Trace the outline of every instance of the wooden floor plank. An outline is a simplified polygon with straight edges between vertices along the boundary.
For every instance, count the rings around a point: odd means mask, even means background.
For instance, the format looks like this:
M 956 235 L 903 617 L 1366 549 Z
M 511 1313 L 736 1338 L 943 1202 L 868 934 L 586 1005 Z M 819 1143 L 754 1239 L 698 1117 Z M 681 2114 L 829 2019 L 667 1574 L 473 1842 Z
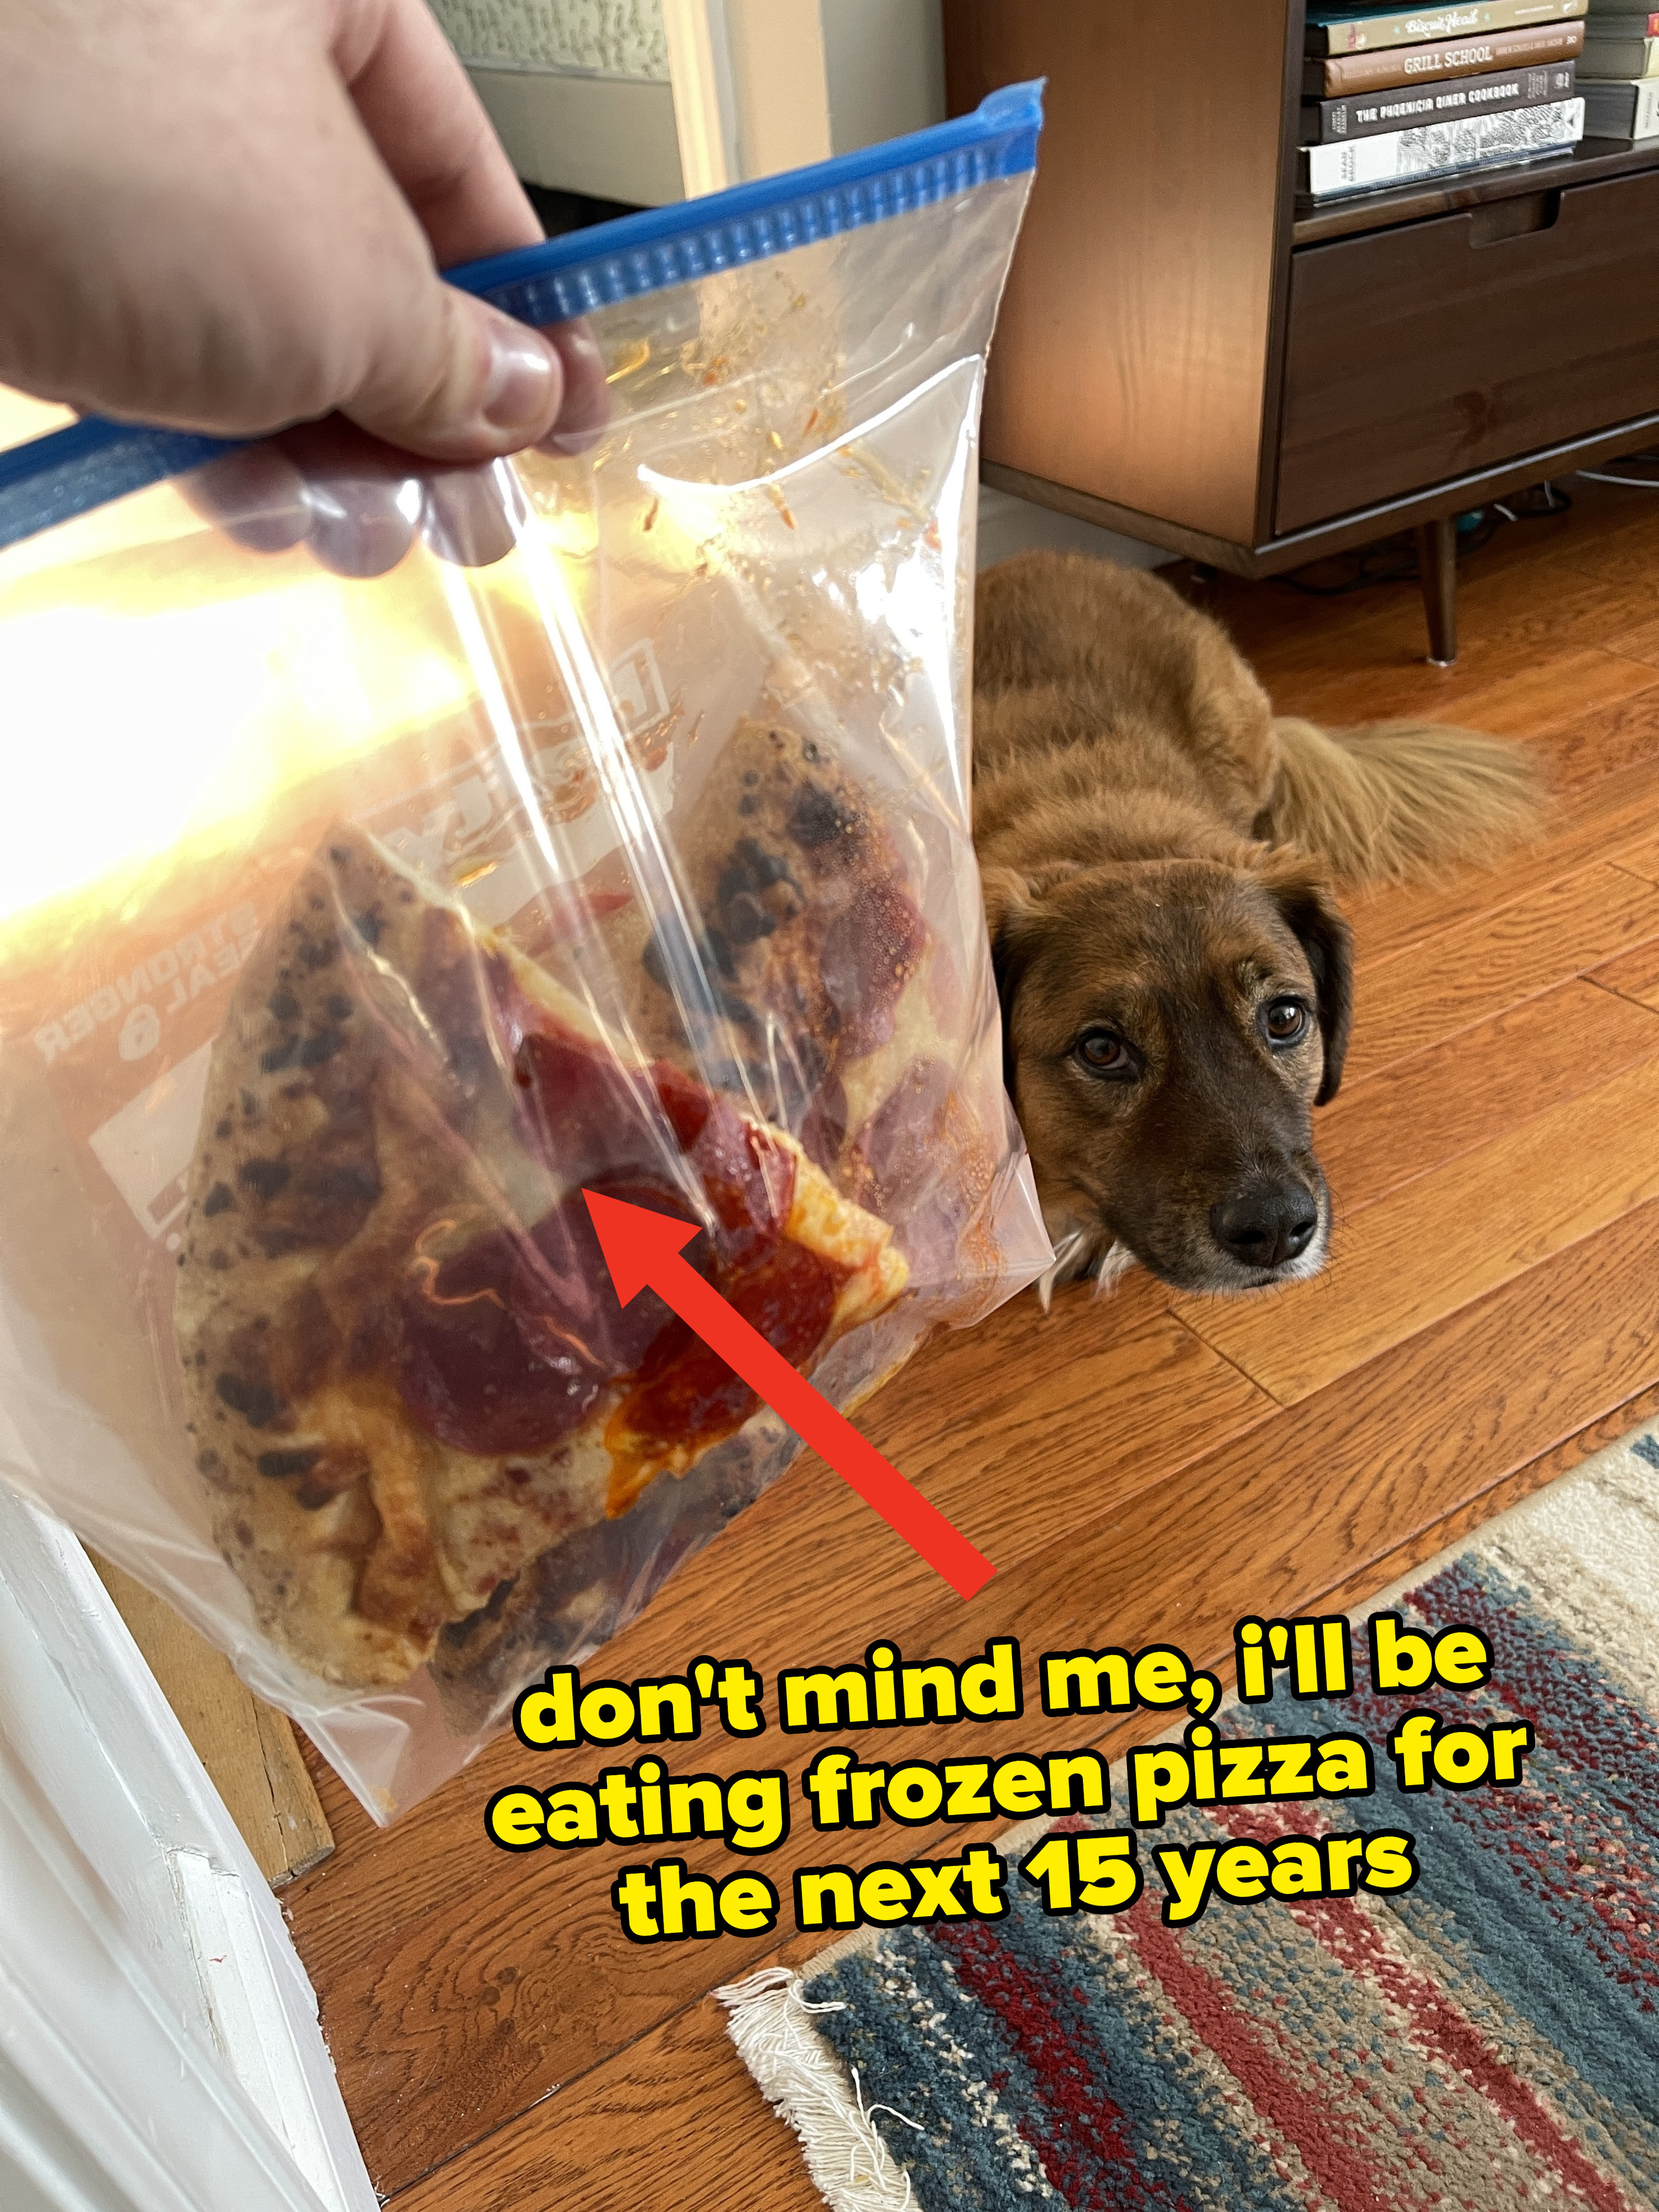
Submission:
M 1614 598 L 1621 617 L 1599 641 L 1625 658 L 1644 661 L 1659 667 L 1659 616 L 1652 611 L 1650 578 L 1647 590 L 1632 592 L 1629 599 Z
M 1344 903 L 1355 933 L 1357 963 L 1365 969 L 1469 921 L 1537 899 L 1546 890 L 1598 861 L 1624 866 L 1626 851 L 1646 848 L 1659 807 L 1659 763 L 1637 762 L 1562 799 L 1551 802 L 1538 842 L 1491 870 L 1461 870 L 1443 884 L 1381 887 L 1348 892 Z
M 1030 1293 L 979 1328 L 937 1340 L 859 1419 L 878 1446 L 1003 1570 L 1069 1528 L 1118 1511 L 1129 1493 L 1273 1413 L 1273 1401 L 1163 1310 L 1161 1288 L 1139 1280 L 1122 1298 L 1096 1299 L 1084 1285 L 1060 1291 L 1046 1319 Z M 933 1604 L 938 1579 L 837 1478 L 810 1455 L 681 1572 L 658 1605 L 607 1648 L 606 1664 L 623 1679 L 678 1671 L 708 1641 L 703 1620 L 719 1621 L 734 1654 L 774 1650 L 795 1664 L 803 1632 L 855 1652 L 880 1634 L 896 1634 Z M 453 1788 L 381 1834 L 355 1823 L 337 1825 L 335 1860 L 305 1887 L 295 1920 L 319 1986 L 349 1971 L 383 1881 L 397 1883 L 404 1923 L 453 1904 L 449 1853 L 476 1855 L 477 1831 Z M 486 1751 L 473 1768 L 487 1794 L 511 1779 L 519 1749 L 510 1738 Z M 730 1746 L 732 1771 L 743 1764 L 742 1746 Z
M 1613 529 L 1589 533 L 1574 532 L 1559 549 L 1559 568 L 1594 578 L 1604 584 L 1652 591 L 1655 538 L 1653 516 L 1635 507 Z M 1646 500 L 1650 509 L 1659 503 L 1659 495 L 1650 490 L 1624 495 L 1633 503 Z
M 1598 648 L 1642 661 L 1649 653 L 1629 650 L 1629 640 L 1640 643 L 1650 609 L 1650 581 L 1615 584 L 1534 557 L 1493 562 L 1489 553 L 1462 568 L 1459 581 L 1459 659 L 1451 669 L 1429 663 L 1420 594 L 1413 585 L 1389 586 L 1322 601 L 1229 581 L 1218 596 L 1218 612 L 1256 666 L 1279 712 L 1303 714 L 1338 725 L 1407 714 L 1465 724 L 1474 720 L 1468 703 L 1483 686 L 1517 672 L 1547 670 L 1562 649 Z
M 1534 744 L 1548 757 L 1551 734 L 1574 726 L 1584 714 L 1654 689 L 1656 672 L 1650 665 L 1583 642 L 1571 626 L 1559 634 L 1572 644 L 1551 654 L 1542 666 L 1512 668 L 1460 690 L 1456 719 L 1473 726 Z
M 1559 733 L 1572 726 L 1585 709 L 1605 708 L 1654 687 L 1656 672 L 1652 665 L 1583 641 L 1599 624 L 1574 628 L 1570 613 L 1557 637 L 1572 636 L 1572 650 L 1550 656 L 1541 669 L 1514 666 L 1515 653 L 1498 641 L 1491 653 L 1465 650 L 1454 671 L 1437 671 L 1422 661 L 1390 672 L 1383 686 L 1372 670 L 1362 666 L 1278 676 L 1270 687 L 1276 708 L 1337 727 L 1373 720 L 1411 716 L 1495 732 L 1528 743 L 1547 771 L 1559 745 Z M 1578 594 L 1588 605 L 1607 600 L 1606 588 L 1586 583 Z M 1516 623 L 1517 631 L 1541 629 L 1545 617 L 1540 615 Z M 1633 602 L 1626 599 L 1619 611 L 1623 621 L 1633 621 Z
M 1592 787 L 1616 767 L 1659 760 L 1659 682 L 1617 694 L 1571 716 L 1565 724 L 1537 736 L 1529 747 L 1542 762 L 1552 793 L 1558 804 L 1576 792 Z M 1481 727 L 1491 726 L 1483 710 L 1476 706 Z
M 1650 1285 L 1659 1207 L 1650 1204 L 1322 1391 L 1135 1496 L 1085 1530 L 994 1578 L 969 1605 L 937 1601 L 902 1636 L 907 1651 L 964 1652 L 989 1635 L 1014 1634 L 1033 1653 L 1073 1640 L 1137 1644 L 1170 1636 L 1206 1664 L 1224 1650 L 1232 1620 L 1253 1607 L 1282 1613 L 1385 1553 L 1659 1376 L 1659 1318 Z M 417 1919 L 390 1864 L 380 1903 L 359 1902 L 346 1947 L 319 1972 L 311 1884 L 295 1894 L 294 1933 L 320 1992 L 328 2041 L 378 2187 L 396 2188 L 651 2028 L 721 1977 L 744 1971 L 741 1954 L 714 1963 L 703 1946 L 626 1946 L 607 1901 L 615 1850 L 559 1863 L 547 1850 L 515 1857 L 493 1853 L 481 1837 L 482 1808 L 493 1790 L 527 1778 L 529 1755 L 515 1745 L 486 1753 L 435 1801 L 377 1843 L 392 1845 L 405 1832 L 441 1869 L 444 1899 Z M 743 1652 L 769 1677 L 779 1664 L 808 1664 L 799 1597 L 745 1623 Z M 975 1748 L 1064 1747 L 1066 1724 L 1031 1715 L 975 1729 Z M 533 1775 L 543 1788 L 597 1771 L 592 1753 L 537 1756 Z M 950 1732 L 916 1728 L 903 1739 L 921 1757 Z M 732 1769 L 719 1740 L 699 1744 L 699 1766 Z M 850 1863 L 880 1853 L 877 1830 L 848 1847 Z M 634 1654 L 611 1649 L 608 1670 L 630 1680 Z M 816 1646 L 823 1657 L 857 1656 L 862 1640 Z M 690 1613 L 706 1642 L 717 1610 Z M 805 1757 L 794 1745 L 778 1762 L 797 1772 Z M 930 1831 L 907 1832 L 920 1852 Z
M 1552 1448 L 1502 1475 L 1385 1553 L 1344 1575 L 1304 1611 L 1351 1611 L 1372 1601 L 1380 1592 L 1430 1565 L 1438 1554 L 1458 1545 L 1492 1519 L 1580 1466 L 1589 1455 L 1619 1441 L 1659 1413 L 1659 1382 L 1634 1391 Z
M 1620 842 L 1607 854 L 1613 864 L 1650 882 L 1659 882 L 1659 833 L 1656 833 L 1629 843 Z
M 555 2212 L 574 2202 L 599 2212 L 629 2212 L 659 2197 L 661 2173 L 674 2172 L 676 2212 L 721 2212 L 731 2203 L 751 2212 L 816 2212 L 822 2201 L 809 2189 L 793 2136 L 767 2109 L 729 2043 L 723 2012 L 706 1997 L 397 2195 L 400 2212 L 490 2212 L 505 2201 L 521 2212 Z M 1565 1441 L 1512 1471 L 1352 1574 L 1311 1596 L 1301 1610 L 1346 1610 L 1420 1568 L 1432 1558 L 1659 1412 L 1659 1384 L 1630 1396 Z M 812 1946 L 798 1938 L 767 1954 L 766 1963 L 805 1964 Z M 1131 1738 L 1123 1729 L 1101 1739 L 1103 1751 L 1116 1760 Z M 688 2103 L 697 2107 L 691 2128 L 685 2124 Z
M 1340 1220 L 1346 1221 L 1395 1189 L 1496 1139 L 1523 1113 L 1536 1113 L 1593 1089 L 1600 1080 L 1654 1053 L 1655 1030 L 1633 1007 L 1607 1003 L 1617 962 L 1591 973 L 1607 989 L 1577 978 L 1343 1087 L 1335 1101 L 1316 1118 L 1316 1141 Z M 1659 939 L 1626 958 L 1645 964 L 1659 993 Z
M 1636 947 L 1632 951 L 1589 971 L 1587 980 L 1608 993 L 1620 994 L 1623 999 L 1648 1007 L 1659 1008 L 1659 941 Z
M 1659 889 L 1603 863 L 1590 867 L 1489 916 L 1474 918 L 1360 972 L 1356 983 L 1354 1030 L 1346 1065 L 1354 1079 L 1461 1031 L 1659 934 Z
M 1328 1267 L 1317 1278 L 1254 1297 L 1226 1301 L 1181 1297 L 1175 1309 L 1192 1328 L 1285 1405 L 1294 1405 L 1370 1359 L 1659 1194 L 1659 1059 L 1649 1058 L 1581 1095 L 1567 1097 L 1475 1150 L 1406 1185 L 1340 1226 Z
M 823 2212 L 823 2200 L 809 2180 L 794 2133 L 769 2111 L 730 2042 L 721 2007 L 706 1999 L 690 2007 L 605 2064 L 459 2158 L 398 2194 L 398 2212 Z

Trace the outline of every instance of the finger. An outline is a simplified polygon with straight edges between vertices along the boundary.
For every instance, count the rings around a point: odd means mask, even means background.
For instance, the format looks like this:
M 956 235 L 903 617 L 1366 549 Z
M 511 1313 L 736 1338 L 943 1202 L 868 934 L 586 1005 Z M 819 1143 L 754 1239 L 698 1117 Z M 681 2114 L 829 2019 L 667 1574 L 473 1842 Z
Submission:
M 483 568 L 501 560 L 514 548 L 525 510 L 512 472 L 499 466 L 431 473 L 425 480 L 422 532 L 427 543 L 440 557 L 460 568 Z
M 541 441 L 544 450 L 567 456 L 586 452 L 597 443 L 610 422 L 611 406 L 603 356 L 586 321 L 576 320 L 547 329 L 544 333 L 558 356 L 563 373 L 563 393 L 559 414 L 551 433 Z
M 412 544 L 419 511 L 417 486 L 374 478 L 357 479 L 344 477 L 312 484 L 308 489 L 314 515 L 306 542 L 319 565 L 343 577 L 362 580 L 386 574 L 400 562 Z
M 179 485 L 193 509 L 236 542 L 253 551 L 270 554 L 289 550 L 305 538 L 313 520 L 303 477 L 292 461 L 274 446 L 261 445 L 223 456 L 180 478 Z
M 461 463 L 495 459 L 539 441 L 551 432 L 561 412 L 565 383 L 561 357 L 544 337 L 438 280 L 434 273 L 384 300 L 358 388 L 342 402 L 342 412 L 373 435 L 423 457 Z
M 465 462 L 497 458 L 546 438 L 570 404 L 572 435 L 582 438 L 607 417 L 601 363 L 580 341 L 553 344 L 468 295 L 424 282 L 388 301 L 359 388 L 343 407 L 349 418 L 374 434 L 426 457 Z M 432 254 L 441 264 L 471 259 L 540 240 L 541 228 L 462 67 L 422 0 L 349 0 L 335 44 L 335 58 L 366 137 L 402 201 L 422 227 Z
M 337 62 L 370 139 L 423 227 L 439 266 L 452 265 L 540 241 L 542 229 L 470 80 L 422 0 L 380 0 L 349 10 L 336 46 Z
M 404 456 L 359 434 L 348 425 L 332 422 L 303 427 L 283 435 L 275 450 L 302 476 L 310 520 L 305 543 L 319 564 L 343 577 L 365 580 L 390 572 L 410 550 L 422 509 L 422 488 Z

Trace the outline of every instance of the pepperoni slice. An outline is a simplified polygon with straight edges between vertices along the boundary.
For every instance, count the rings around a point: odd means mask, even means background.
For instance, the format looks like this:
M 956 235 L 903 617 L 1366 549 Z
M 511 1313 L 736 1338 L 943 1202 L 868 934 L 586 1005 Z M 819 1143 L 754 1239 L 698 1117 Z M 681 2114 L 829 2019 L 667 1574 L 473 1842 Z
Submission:
M 729 1101 L 663 1061 L 631 1080 L 608 1054 L 529 1002 L 504 961 L 486 962 L 489 1021 L 468 1039 L 472 1072 L 492 1049 L 512 1066 L 527 1139 L 571 1190 L 528 1236 L 493 1231 L 441 1264 L 419 1262 L 402 1301 L 404 1399 L 435 1436 L 478 1453 L 543 1449 L 580 1425 L 608 1377 L 649 1374 L 664 1419 L 676 1395 L 683 1402 L 674 1441 L 684 1441 L 712 1420 L 716 1434 L 747 1418 L 755 1400 L 650 1292 L 618 1304 L 581 1194 L 583 1187 L 690 1221 L 697 1218 L 663 1171 L 676 1149 L 689 1164 L 713 1214 L 712 1237 L 693 1244 L 687 1257 L 719 1274 L 726 1294 L 793 1361 L 807 1358 L 829 1324 L 838 1279 L 833 1269 L 780 1241 L 794 1196 L 795 1154 L 746 1121 Z
M 682 1152 L 690 1151 L 701 1135 L 713 1104 L 712 1095 L 671 1063 L 654 1062 L 649 1071 L 660 1103 Z
M 514 1074 L 522 1094 L 524 1113 L 532 1146 L 562 1181 L 587 1182 L 597 1173 L 647 1177 L 663 1155 L 665 1139 L 649 1105 L 612 1060 L 573 1033 L 545 1020 L 520 1041 L 514 1057 Z
M 605 1375 L 574 1337 L 548 1324 L 532 1346 L 515 1322 L 509 1291 L 522 1256 L 522 1240 L 509 1231 L 495 1230 L 441 1263 L 418 1260 L 402 1297 L 403 1343 L 398 1383 L 405 1405 L 432 1434 L 456 1449 L 478 1455 L 544 1450 L 574 1432 L 599 1395 Z
M 633 1435 L 649 1442 L 672 1444 L 706 1441 L 741 1427 L 759 1405 L 757 1397 L 720 1357 L 678 1320 L 653 1346 L 623 1414 Z M 792 1365 L 800 1366 L 809 1358 L 830 1325 L 842 1276 L 832 1265 L 799 1245 L 781 1244 L 726 1290 L 731 1304 Z
M 795 1156 L 744 1119 L 724 1097 L 713 1097 L 703 1125 L 686 1155 L 714 1214 L 714 1241 L 724 1267 L 747 1268 L 777 1245 L 794 1197 Z
M 514 1062 L 538 1150 L 563 1180 L 597 1187 L 594 1177 L 662 1189 L 664 1151 L 672 1144 L 688 1159 L 710 1203 L 721 1261 L 729 1267 L 747 1265 L 776 1244 L 793 1199 L 793 1156 L 756 1131 L 730 1103 L 666 1062 L 653 1063 L 645 1073 L 663 1121 L 651 1112 L 651 1094 L 635 1089 L 609 1059 L 575 1035 L 549 1023 L 522 1038 Z
M 670 1310 L 653 1292 L 641 1291 L 624 1308 L 618 1303 L 581 1191 L 572 1193 L 538 1224 L 520 1251 L 508 1291 L 514 1320 L 527 1346 L 538 1353 L 545 1343 L 574 1339 L 596 1366 L 611 1376 L 636 1370 L 653 1343 L 674 1322 Z M 659 1183 L 610 1177 L 586 1186 L 603 1194 L 687 1221 L 696 1219 L 682 1194 Z M 706 1237 L 686 1247 L 686 1259 L 706 1273 L 711 1262 Z

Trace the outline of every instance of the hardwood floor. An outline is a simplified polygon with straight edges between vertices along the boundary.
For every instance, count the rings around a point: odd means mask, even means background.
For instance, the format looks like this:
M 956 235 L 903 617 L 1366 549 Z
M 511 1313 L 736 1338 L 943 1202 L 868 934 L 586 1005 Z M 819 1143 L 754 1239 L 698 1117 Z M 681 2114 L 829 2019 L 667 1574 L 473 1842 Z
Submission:
M 878 1445 L 998 1563 L 995 1578 L 964 1607 L 821 1464 L 807 1460 L 679 1577 L 605 1657 L 610 1677 L 672 1672 L 711 1646 L 761 1670 L 855 1657 L 879 1635 L 915 1657 L 971 1653 L 990 1635 L 1019 1636 L 1029 1657 L 1051 1647 L 1175 1639 L 1200 1664 L 1219 1662 L 1238 1614 L 1353 1604 L 1659 1407 L 1659 497 L 1574 482 L 1571 514 L 1505 528 L 1464 570 L 1458 667 L 1426 667 L 1415 589 L 1388 586 L 1327 600 L 1224 580 L 1218 606 L 1283 709 L 1336 722 L 1413 711 L 1498 730 L 1535 743 L 1558 793 L 1544 842 L 1493 872 L 1353 902 L 1359 962 L 1351 1079 L 1322 1123 L 1339 1225 L 1328 1273 L 1265 1300 L 1232 1304 L 1177 1297 L 1137 1273 L 1108 1299 L 1062 1292 L 1046 1320 L 1029 1294 L 973 1332 L 934 1344 L 860 1419 Z M 283 1895 L 373 2178 L 401 2212 L 807 2210 L 817 2203 L 788 2134 L 765 2108 L 729 2047 L 710 1986 L 811 1949 L 805 1939 L 630 1946 L 607 1897 L 622 1850 L 503 1855 L 484 1838 L 483 1806 L 503 1785 L 592 1778 L 594 1753 L 532 1755 L 509 1737 L 390 1832 L 377 1833 L 327 1771 L 313 1763 L 338 1847 Z M 1076 1747 L 1079 1723 L 1032 1715 L 980 1731 L 975 1750 Z M 734 1772 L 757 1765 L 753 1748 L 720 1736 L 699 1742 L 699 1769 Z M 810 1828 L 760 1863 L 777 1886 L 823 1849 Z M 837 1853 L 854 1863 L 891 1856 L 891 1832 L 878 1828 Z M 765 1758 L 797 1774 L 811 1751 L 775 1738 Z M 906 1752 L 937 1757 L 947 1731 L 913 1729 Z M 908 1832 L 903 1855 L 926 1855 L 949 1830 Z

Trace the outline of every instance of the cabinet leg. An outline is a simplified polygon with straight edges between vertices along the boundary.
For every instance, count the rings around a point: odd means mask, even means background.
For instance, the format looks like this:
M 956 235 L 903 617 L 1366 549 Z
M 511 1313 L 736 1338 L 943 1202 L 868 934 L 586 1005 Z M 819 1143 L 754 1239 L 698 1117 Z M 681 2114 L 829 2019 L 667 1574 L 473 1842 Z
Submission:
M 1212 565 L 1194 561 L 1188 564 L 1182 584 L 1183 594 L 1192 605 L 1202 610 L 1209 608 L 1213 602 L 1218 573 Z
M 1417 527 L 1416 542 L 1421 588 L 1429 637 L 1429 661 L 1436 666 L 1450 666 L 1457 658 L 1456 614 L 1456 529 L 1455 517 L 1443 517 Z

